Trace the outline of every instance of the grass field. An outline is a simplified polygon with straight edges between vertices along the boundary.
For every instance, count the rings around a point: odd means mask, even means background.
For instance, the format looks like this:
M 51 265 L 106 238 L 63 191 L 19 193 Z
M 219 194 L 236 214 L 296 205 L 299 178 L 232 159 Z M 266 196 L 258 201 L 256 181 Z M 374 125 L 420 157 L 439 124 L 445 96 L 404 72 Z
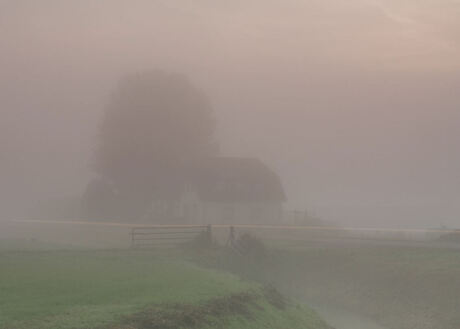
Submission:
M 267 301 L 261 287 L 256 284 L 243 281 L 228 273 L 198 267 L 173 255 L 157 254 L 146 251 L 112 250 L 56 250 L 40 246 L 44 251 L 29 251 L 32 246 L 16 251 L 9 242 L 0 249 L 0 329 L 26 329 L 117 328 L 119 323 L 129 323 L 130 328 L 178 328 L 182 327 L 217 328 L 296 328 L 323 329 L 327 327 L 314 313 L 304 308 L 291 305 L 284 309 L 277 308 Z M 223 312 L 217 307 L 215 314 L 206 313 L 216 305 L 231 309 L 228 301 L 246 294 L 257 297 L 237 312 Z M 185 326 L 173 321 L 167 326 L 157 326 L 159 321 L 169 321 L 173 318 L 180 319 L 190 313 L 195 317 L 200 314 L 204 314 L 195 325 Z M 143 322 L 136 315 L 143 314 Z
M 460 329 L 460 254 L 458 250 L 419 248 L 386 247 L 336 248 L 309 248 L 278 251 L 275 264 L 271 272 L 271 280 L 277 281 L 284 290 L 307 301 L 319 301 L 336 305 L 356 313 L 370 317 L 389 328 L 396 329 L 418 328 L 423 329 Z
M 150 307 L 171 303 L 192 306 L 192 314 L 210 301 L 246 291 L 258 291 L 260 287 L 220 271 L 206 270 L 184 260 L 183 255 L 171 257 L 142 252 L 97 250 L 88 248 L 127 248 L 129 244 L 129 226 L 84 225 L 76 223 L 0 223 L 0 329 L 63 328 L 94 328 L 102 324 L 110 325 Z M 298 236 L 276 236 L 276 244 L 261 232 L 253 232 L 262 238 L 271 251 L 269 261 L 260 266 L 259 262 L 252 260 L 233 269 L 229 261 L 222 267 L 220 254 L 202 255 L 191 260 L 210 268 L 224 268 L 249 278 L 274 283 L 284 292 L 309 302 L 330 304 L 373 319 L 391 329 L 459 329 L 460 323 L 460 251 L 438 248 L 390 246 L 318 244 L 307 241 L 291 241 Z M 251 305 L 253 317 L 251 321 L 237 314 L 226 315 L 225 325 L 216 320 L 214 328 L 272 328 L 264 321 L 277 324 L 274 328 L 306 328 L 320 320 L 307 310 L 300 310 L 293 306 L 284 311 L 274 308 L 262 298 L 257 302 L 259 306 Z M 225 242 L 227 231 L 220 231 Z M 203 324 L 198 328 L 205 328 L 211 324 Z M 312 328 L 324 328 L 320 323 Z M 285 325 L 292 322 L 297 325 Z

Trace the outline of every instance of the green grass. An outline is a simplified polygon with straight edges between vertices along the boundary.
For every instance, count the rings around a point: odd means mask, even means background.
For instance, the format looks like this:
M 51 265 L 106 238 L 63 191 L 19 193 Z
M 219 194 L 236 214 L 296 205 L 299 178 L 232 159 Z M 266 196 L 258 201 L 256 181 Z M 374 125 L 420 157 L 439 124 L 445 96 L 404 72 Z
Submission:
M 254 310 L 253 315 L 254 319 L 249 319 L 239 316 L 232 317 L 229 319 L 225 319 L 220 323 L 205 327 L 208 329 L 214 328 L 237 329 L 301 329 L 331 329 L 316 313 L 306 307 L 300 306 L 291 307 L 286 310 L 280 310 L 268 303 L 260 303 L 261 309 Z
M 0 255 L 6 252 L 32 251 L 45 251 L 68 250 L 74 250 L 78 249 L 82 250 L 86 248 L 69 244 L 62 244 L 49 242 L 45 242 L 37 239 L 0 239 Z
M 211 300 L 249 291 L 261 291 L 261 286 L 240 279 L 226 272 L 201 268 L 174 255 L 160 254 L 147 251 L 112 250 L 69 250 L 15 251 L 8 248 L 0 251 L 0 329 L 67 329 L 98 328 L 115 325 L 132 315 L 152 307 L 159 307 L 166 310 L 174 305 L 204 305 Z M 314 313 L 301 307 L 291 306 L 283 310 L 275 307 L 262 298 L 251 306 L 251 318 L 235 314 L 213 319 L 198 328 L 251 328 L 255 329 L 270 328 L 293 328 L 322 329 L 327 327 Z
M 351 248 L 310 248 L 306 247 L 286 250 L 278 252 L 275 265 L 271 271 L 271 280 L 284 285 L 284 289 L 300 298 L 328 303 L 377 320 L 389 328 L 399 329 L 412 328 L 435 329 L 460 329 L 460 252 L 456 250 L 421 248 L 383 247 Z
M 153 303 L 194 303 L 214 297 L 249 289 L 250 285 L 241 281 L 226 273 L 201 269 L 189 263 L 181 261 L 172 261 L 144 252 L 108 251 L 80 251 L 48 252 L 4 252 L 0 254 L 0 328 L 76 328 L 103 323 L 117 319 L 120 315 L 127 314 Z

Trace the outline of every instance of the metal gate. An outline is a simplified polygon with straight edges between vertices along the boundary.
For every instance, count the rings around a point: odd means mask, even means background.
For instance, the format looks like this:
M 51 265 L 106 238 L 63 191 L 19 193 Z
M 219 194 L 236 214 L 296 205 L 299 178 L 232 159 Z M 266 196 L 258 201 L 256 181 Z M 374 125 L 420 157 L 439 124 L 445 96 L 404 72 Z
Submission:
M 173 225 L 169 226 L 163 225 L 155 225 L 157 226 L 135 227 L 131 228 L 131 247 L 135 248 L 148 247 L 172 247 L 189 242 L 191 242 L 199 236 L 206 233 L 210 239 L 211 235 L 211 225 L 204 226 L 202 225 Z

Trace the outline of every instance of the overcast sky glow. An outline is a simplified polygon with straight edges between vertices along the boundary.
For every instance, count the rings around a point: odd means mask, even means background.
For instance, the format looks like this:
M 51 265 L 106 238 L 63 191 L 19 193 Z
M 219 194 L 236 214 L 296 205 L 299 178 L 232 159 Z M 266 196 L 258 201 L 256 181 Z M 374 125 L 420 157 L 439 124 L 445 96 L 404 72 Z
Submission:
M 388 217 L 418 225 L 460 224 L 460 150 L 458 146 L 460 135 L 460 0 L 166 0 L 34 1 L 0 0 L 0 204 L 5 214 L 17 214 L 37 201 L 81 193 L 90 175 L 88 166 L 99 119 L 110 90 L 118 77 L 133 70 L 159 68 L 185 73 L 208 94 L 216 109 L 223 154 L 260 157 L 279 170 L 286 185 L 291 207 L 316 209 L 322 215 L 342 219 L 381 224 Z M 395 206 L 394 211 L 375 213 L 382 206 Z

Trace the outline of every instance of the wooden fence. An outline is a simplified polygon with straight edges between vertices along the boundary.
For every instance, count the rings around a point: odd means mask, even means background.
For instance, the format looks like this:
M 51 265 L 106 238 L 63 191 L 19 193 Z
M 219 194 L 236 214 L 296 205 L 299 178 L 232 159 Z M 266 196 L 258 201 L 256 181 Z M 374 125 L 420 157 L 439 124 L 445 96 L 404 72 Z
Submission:
M 288 246 L 303 246 L 304 244 L 339 245 L 346 243 L 354 245 L 377 244 L 427 246 L 436 246 L 443 247 L 451 245 L 460 248 L 460 244 L 440 239 L 439 237 L 448 233 L 459 240 L 460 231 L 449 230 L 397 229 L 351 228 L 337 227 L 301 226 L 261 225 L 213 225 L 211 230 L 211 225 L 154 225 L 143 227 L 139 226 L 131 228 L 131 247 L 154 247 L 167 246 L 174 247 L 194 240 L 201 234 L 205 234 L 209 241 L 213 240 L 223 245 L 232 246 L 241 234 L 248 233 L 271 245 Z
M 135 248 L 146 247 L 172 247 L 192 241 L 202 234 L 206 234 L 211 238 L 211 225 L 187 225 L 189 226 L 181 225 L 173 226 L 160 225 L 156 226 L 134 227 L 131 230 L 131 247 Z

